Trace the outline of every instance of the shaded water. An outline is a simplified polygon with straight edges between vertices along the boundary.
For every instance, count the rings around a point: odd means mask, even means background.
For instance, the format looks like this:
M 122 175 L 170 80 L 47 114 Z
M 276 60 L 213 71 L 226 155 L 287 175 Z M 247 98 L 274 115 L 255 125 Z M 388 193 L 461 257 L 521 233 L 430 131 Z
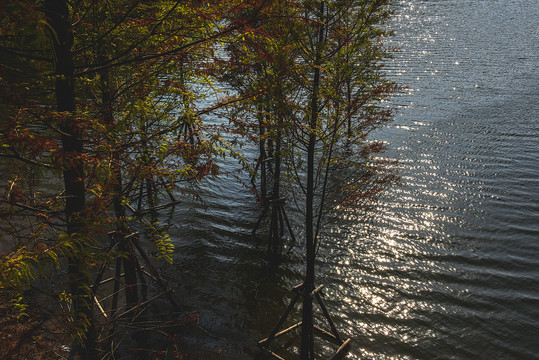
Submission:
M 350 212 L 330 226 L 319 256 L 319 283 L 325 284 L 328 305 L 340 330 L 354 341 L 348 359 L 539 359 L 539 73 L 539 2 L 532 0 L 403 0 L 395 2 L 396 15 L 391 25 L 397 31 L 390 44 L 401 49 L 387 67 L 393 79 L 409 88 L 393 99 L 396 109 L 395 121 L 375 135 L 388 142 L 389 150 L 386 155 L 399 160 L 403 186 L 392 188 L 369 214 Z M 176 244 L 175 261 L 179 269 L 175 275 L 186 311 L 199 311 L 201 325 L 186 332 L 184 352 L 221 349 L 223 359 L 252 359 L 256 354 L 256 341 L 268 335 L 291 297 L 290 288 L 301 281 L 303 261 L 297 246 L 274 273 L 263 260 L 265 244 L 249 235 L 260 211 L 252 196 L 232 177 L 206 181 L 199 185 L 208 210 L 194 204 L 171 215 L 171 234 Z M 331 352 L 323 343 L 319 352 L 327 355 Z M 289 323 L 300 318 L 297 310 Z

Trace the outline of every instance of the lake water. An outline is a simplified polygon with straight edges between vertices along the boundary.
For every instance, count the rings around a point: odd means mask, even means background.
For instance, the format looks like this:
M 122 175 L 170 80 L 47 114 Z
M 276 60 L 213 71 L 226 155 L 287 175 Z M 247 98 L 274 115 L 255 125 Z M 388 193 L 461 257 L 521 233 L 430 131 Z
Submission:
M 539 359 L 539 22 L 539 2 L 535 0 L 403 0 L 395 2 L 396 15 L 391 24 L 396 33 L 389 44 L 401 49 L 387 67 L 392 78 L 409 88 L 393 98 L 396 120 L 374 135 L 388 143 L 387 157 L 398 159 L 403 185 L 391 188 L 369 213 L 349 212 L 332 225 L 318 256 L 319 282 L 326 286 L 327 305 L 343 335 L 353 339 L 349 359 Z M 200 183 L 200 190 L 208 206 L 206 210 L 195 204 L 185 205 L 168 218 L 176 244 L 175 261 L 179 271 L 170 274 L 179 282 L 177 293 L 186 310 L 200 313 L 199 327 L 189 328 L 183 335 L 185 352 L 222 349 L 222 359 L 252 359 L 257 357 L 256 341 L 267 336 L 291 299 L 290 288 L 302 280 L 303 262 L 299 243 L 276 270 L 264 262 L 265 242 L 250 235 L 260 210 L 253 198 L 233 176 Z M 322 341 L 319 346 L 320 358 L 328 358 L 334 348 Z M 299 307 L 292 313 L 289 324 L 300 319 Z M 295 358 L 285 349 L 279 353 L 289 359 Z

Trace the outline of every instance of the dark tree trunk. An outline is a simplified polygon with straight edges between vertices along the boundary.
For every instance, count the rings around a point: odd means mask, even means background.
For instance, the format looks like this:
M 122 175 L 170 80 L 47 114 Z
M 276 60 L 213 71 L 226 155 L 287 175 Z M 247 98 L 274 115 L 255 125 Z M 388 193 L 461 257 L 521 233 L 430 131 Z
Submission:
M 302 327 L 301 340 L 301 360 L 314 360 L 314 355 L 313 312 L 313 298 L 311 294 L 314 289 L 315 269 L 315 259 L 316 255 L 315 250 L 314 211 L 314 158 L 316 139 L 316 134 L 315 130 L 318 122 L 318 107 L 320 80 L 321 46 L 324 39 L 324 26 L 321 20 L 318 36 L 318 43 L 316 49 L 313 80 L 313 87 L 311 103 L 311 111 L 309 124 L 310 132 L 307 153 L 306 206 L 305 212 L 306 250 L 306 272 L 303 290 Z M 323 21 L 324 14 L 324 2 L 320 3 L 320 16 Z
M 73 311 L 77 321 L 88 321 L 86 333 L 82 336 L 84 343 L 75 345 L 73 351 L 83 359 L 96 359 L 96 353 L 95 348 L 96 336 L 93 324 L 93 301 L 91 297 L 88 257 L 84 254 L 85 250 L 84 239 L 87 234 L 85 223 L 83 219 L 83 212 L 85 208 L 85 200 L 84 167 L 81 157 L 83 150 L 82 131 L 75 117 L 74 66 L 71 50 L 73 43 L 73 38 L 68 5 L 66 0 L 45 0 L 44 8 L 50 27 L 50 38 L 53 49 L 56 79 L 55 88 L 57 104 L 57 111 L 62 113 L 63 118 L 60 124 L 62 146 L 66 159 L 63 171 L 66 203 L 65 210 L 67 221 L 67 235 L 75 241 L 73 254 L 68 257 L 68 270 L 70 289 L 72 295 Z
M 122 260 L 124 272 L 126 304 L 128 309 L 134 306 L 138 303 L 137 272 L 137 259 L 133 248 L 126 236 L 131 232 L 126 223 L 126 207 L 122 204 L 123 186 L 123 181 L 120 163 L 119 153 L 114 150 L 113 155 L 112 169 L 114 176 L 112 190 L 112 202 L 115 215 L 117 219 L 117 233 L 114 240 L 118 242 L 118 250 L 126 255 Z M 100 72 L 101 78 L 102 110 L 103 122 L 110 127 L 113 123 L 113 95 L 110 83 L 109 69 L 105 68 Z M 104 63 L 107 58 L 103 55 L 104 49 L 100 49 L 99 63 Z M 121 263 L 117 262 L 118 266 Z
M 347 126 L 347 135 L 349 139 L 352 138 L 352 114 L 351 116 L 352 111 L 350 107 L 351 105 L 352 100 L 351 91 L 352 91 L 351 86 L 351 82 L 347 80 L 347 94 L 346 92 L 347 100 L 347 108 L 346 112 Z
M 307 159 L 308 163 L 307 173 L 305 229 L 306 233 L 306 272 L 303 290 L 304 292 L 303 298 L 302 321 L 301 348 L 301 360 L 310 360 L 314 359 L 313 349 L 314 345 L 313 330 L 313 306 L 311 293 L 314 289 L 315 265 L 315 250 L 314 227 L 313 205 L 314 195 L 314 155 L 316 138 L 313 131 L 309 138 Z M 312 106 L 311 128 L 314 129 L 313 122 L 316 123 L 317 98 L 313 95 Z M 317 67 L 315 71 L 314 85 L 319 85 L 319 71 Z
M 279 118 L 277 126 L 279 127 L 275 141 L 275 146 L 273 155 L 274 159 L 273 187 L 272 196 L 272 211 L 270 227 L 271 225 L 271 234 L 269 251 L 272 258 L 277 259 L 281 253 L 281 239 L 282 227 L 279 226 L 280 223 L 279 219 L 281 203 L 280 196 L 280 184 L 281 162 L 281 132 L 280 128 L 282 120 Z
M 260 189 L 262 201 L 265 204 L 267 200 L 267 191 L 266 156 L 266 149 L 265 129 L 263 109 L 262 104 L 259 109 L 258 122 L 259 120 L 259 153 L 260 175 Z

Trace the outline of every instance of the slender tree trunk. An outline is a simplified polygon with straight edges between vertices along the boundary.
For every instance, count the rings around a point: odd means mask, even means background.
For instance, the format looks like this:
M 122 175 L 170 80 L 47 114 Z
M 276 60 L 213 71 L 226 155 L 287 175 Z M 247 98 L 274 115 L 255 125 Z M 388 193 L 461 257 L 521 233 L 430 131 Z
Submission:
M 352 112 L 350 108 L 352 99 L 351 94 L 351 83 L 349 79 L 346 84 L 347 88 L 347 94 L 346 92 L 347 100 L 347 108 L 346 112 L 347 124 L 347 133 L 348 139 L 352 138 L 352 116 L 351 114 Z
M 280 201 L 280 183 L 281 161 L 281 136 L 282 134 L 280 129 L 282 120 L 279 117 L 277 125 L 279 129 L 275 140 L 274 159 L 274 164 L 275 166 L 273 176 L 272 208 L 271 224 L 272 232 L 271 230 L 272 237 L 270 240 L 271 244 L 270 249 L 270 255 L 276 259 L 280 254 L 281 250 L 280 241 L 282 232 L 279 225 L 279 213 L 281 204 Z
M 85 209 L 85 186 L 84 167 L 81 157 L 83 151 L 82 131 L 75 117 L 74 65 L 71 50 L 73 43 L 73 38 L 68 5 L 66 0 L 45 0 L 44 10 L 48 19 L 51 43 L 53 48 L 56 80 L 55 87 L 58 112 L 62 112 L 64 117 L 60 125 L 62 146 L 66 159 L 63 172 L 66 202 L 65 209 L 67 221 L 67 235 L 75 241 L 73 254 L 68 257 L 68 271 L 73 311 L 76 321 L 87 321 L 86 333 L 81 335 L 84 340 L 83 344 L 76 344 L 73 349 L 75 356 L 79 356 L 83 359 L 96 359 L 96 336 L 93 324 L 93 302 L 91 296 L 88 257 L 86 253 L 84 236 L 88 236 L 82 213 Z
M 126 207 L 122 204 L 123 186 L 123 181 L 122 172 L 120 166 L 120 158 L 118 152 L 114 151 L 112 157 L 112 169 L 114 178 L 112 188 L 112 202 L 115 215 L 117 219 L 117 233 L 114 240 L 118 242 L 118 250 L 127 255 L 121 258 L 124 270 L 125 288 L 126 304 L 128 309 L 134 306 L 138 303 L 137 272 L 137 258 L 129 240 L 124 239 L 130 232 L 126 222 Z M 110 78 L 109 69 L 107 68 L 100 71 L 101 82 L 102 108 L 103 122 L 109 126 L 113 124 L 113 96 L 110 84 Z M 105 63 L 106 57 L 103 55 L 104 49 L 101 49 L 99 62 Z
M 263 204 L 265 205 L 267 200 L 267 190 L 266 158 L 266 144 L 265 133 L 264 114 L 262 113 L 263 109 L 263 105 L 260 105 L 259 110 L 258 120 L 259 124 L 259 153 L 260 175 L 260 190 Z
M 318 42 L 315 56 L 310 120 L 309 124 L 310 132 L 307 153 L 306 206 L 305 212 L 306 250 L 306 272 L 303 290 L 302 324 L 301 343 L 301 360 L 314 360 L 314 355 L 313 312 L 313 298 L 311 294 L 314 289 L 315 269 L 315 246 L 314 217 L 314 158 L 316 139 L 316 129 L 318 121 L 318 107 L 320 80 L 321 46 L 324 39 L 324 26 L 323 22 L 324 14 L 324 2 L 320 3 L 320 27 L 318 35 Z

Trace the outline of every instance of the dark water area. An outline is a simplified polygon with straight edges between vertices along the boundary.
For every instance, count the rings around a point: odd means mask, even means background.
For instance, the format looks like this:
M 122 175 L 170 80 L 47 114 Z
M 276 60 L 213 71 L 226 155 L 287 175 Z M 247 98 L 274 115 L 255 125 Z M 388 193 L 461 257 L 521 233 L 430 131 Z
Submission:
M 403 185 L 391 188 L 369 212 L 349 211 L 329 223 L 318 258 L 319 282 L 325 285 L 327 304 L 339 329 L 353 341 L 348 359 L 539 359 L 539 25 L 539 2 L 532 0 L 404 0 L 395 2 L 396 15 L 390 26 L 397 32 L 388 45 L 401 49 L 388 64 L 389 75 L 408 88 L 392 99 L 396 119 L 374 136 L 387 142 L 389 149 L 385 155 L 398 161 Z M 304 266 L 299 243 L 275 270 L 264 262 L 265 243 L 250 234 L 260 210 L 252 195 L 232 176 L 206 180 L 198 186 L 208 209 L 187 201 L 167 219 L 172 225 L 171 234 L 176 246 L 174 258 L 178 271 L 171 275 L 177 280 L 179 300 L 187 310 L 200 313 L 199 327 L 188 329 L 183 336 L 185 352 L 222 349 L 221 359 L 254 359 L 257 341 L 267 336 L 292 297 L 290 288 L 301 281 Z M 322 341 L 319 345 L 320 358 L 327 358 L 335 348 Z M 289 325 L 300 320 L 299 308 L 291 314 Z M 293 358 L 287 350 L 280 353 L 287 358 Z

